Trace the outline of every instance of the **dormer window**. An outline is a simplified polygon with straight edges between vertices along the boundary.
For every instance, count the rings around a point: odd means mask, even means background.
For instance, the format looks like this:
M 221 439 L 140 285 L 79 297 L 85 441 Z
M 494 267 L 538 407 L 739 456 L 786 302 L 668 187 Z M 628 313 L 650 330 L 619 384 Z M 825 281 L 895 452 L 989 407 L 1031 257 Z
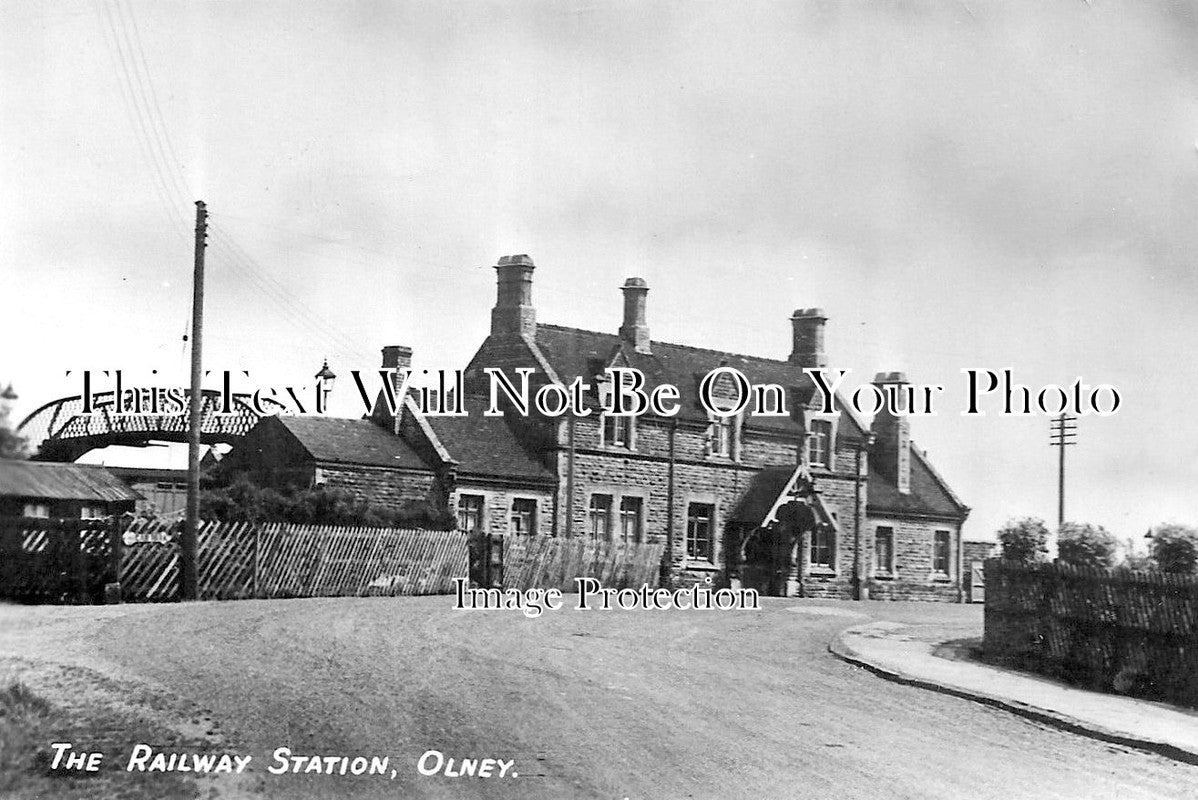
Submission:
M 807 447 L 808 465 L 816 467 L 831 468 L 832 448 L 832 433 L 833 429 L 831 420 L 811 420 L 807 441 Z

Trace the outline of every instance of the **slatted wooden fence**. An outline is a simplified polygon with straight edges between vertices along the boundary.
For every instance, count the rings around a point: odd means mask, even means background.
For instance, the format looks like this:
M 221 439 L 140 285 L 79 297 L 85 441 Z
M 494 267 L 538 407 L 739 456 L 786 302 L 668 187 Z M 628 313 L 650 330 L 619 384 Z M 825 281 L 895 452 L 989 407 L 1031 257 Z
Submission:
M 986 594 L 984 648 L 989 656 L 1084 686 L 1198 706 L 1198 577 L 1192 575 L 1091 569 L 1052 564 L 1024 566 L 990 558 L 985 565 Z
M 638 543 L 600 540 L 587 537 L 566 538 L 547 536 L 506 536 L 503 542 L 502 564 L 503 568 L 502 585 L 504 589 L 557 588 L 564 592 L 576 592 L 575 578 L 590 577 L 599 580 L 605 588 L 637 588 L 646 584 L 656 589 L 660 576 L 660 566 L 665 545 L 660 543 Z
M 465 535 L 454 531 L 435 531 L 288 525 L 290 524 L 205 523 L 197 533 L 197 565 L 200 599 L 227 599 L 442 594 L 454 592 L 453 578 L 467 576 L 467 547 Z M 176 527 L 147 521 L 130 528 L 129 538 L 148 538 L 167 531 L 171 537 L 168 543 L 143 542 L 126 544 L 121 573 L 122 594 L 126 600 L 149 601 L 173 600 L 178 597 L 179 559 Z

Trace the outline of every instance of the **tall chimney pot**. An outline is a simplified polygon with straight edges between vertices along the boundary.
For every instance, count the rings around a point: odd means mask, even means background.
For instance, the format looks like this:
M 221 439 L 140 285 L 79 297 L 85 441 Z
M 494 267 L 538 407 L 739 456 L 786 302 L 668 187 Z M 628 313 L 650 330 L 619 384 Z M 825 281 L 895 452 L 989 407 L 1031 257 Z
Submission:
M 536 327 L 535 310 L 532 303 L 532 274 L 535 268 L 532 259 L 526 254 L 502 256 L 494 267 L 497 272 L 497 300 L 492 312 L 491 336 L 520 336 L 530 340 L 534 339 Z
M 646 319 L 646 307 L 649 288 L 645 280 L 638 277 L 632 277 L 627 279 L 621 289 L 624 296 L 624 306 L 623 323 L 619 332 L 622 339 L 632 345 L 636 353 L 651 354 L 650 334 Z
M 818 369 L 828 366 L 824 345 L 824 328 L 827 318 L 822 309 L 818 308 L 796 309 L 792 316 L 792 351 L 789 361 L 804 368 Z

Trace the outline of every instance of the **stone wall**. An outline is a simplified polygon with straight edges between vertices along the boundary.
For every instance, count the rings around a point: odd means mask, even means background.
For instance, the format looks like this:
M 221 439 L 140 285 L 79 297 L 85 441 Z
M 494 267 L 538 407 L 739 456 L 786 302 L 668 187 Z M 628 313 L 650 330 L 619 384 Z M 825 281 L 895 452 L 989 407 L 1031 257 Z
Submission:
M 361 465 L 317 463 L 313 477 L 313 483 L 331 489 L 349 490 L 356 497 L 378 506 L 399 510 L 414 503 L 425 502 L 437 503 L 436 479 L 432 471 L 414 471 L 391 469 L 383 467 Z
M 968 563 L 961 564 L 959 524 L 952 522 L 912 519 L 896 517 L 871 516 L 866 527 L 868 541 L 862 543 L 869 562 L 870 598 L 878 600 L 931 600 L 949 602 L 961 602 L 962 572 L 968 569 Z M 876 539 L 879 528 L 890 528 L 893 536 L 894 561 L 893 570 L 876 562 Z M 933 567 L 935 534 L 938 530 L 949 533 L 949 569 L 947 573 L 937 573 Z

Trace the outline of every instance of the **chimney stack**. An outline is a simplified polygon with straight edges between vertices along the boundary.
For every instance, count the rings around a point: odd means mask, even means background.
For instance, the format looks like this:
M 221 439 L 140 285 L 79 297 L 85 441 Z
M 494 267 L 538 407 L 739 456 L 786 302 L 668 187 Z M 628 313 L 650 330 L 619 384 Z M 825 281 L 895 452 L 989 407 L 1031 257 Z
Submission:
M 411 347 L 399 345 L 391 345 L 382 347 L 382 368 L 386 370 L 395 370 L 391 376 L 393 391 L 398 392 L 403 380 L 399 370 L 411 369 L 412 355 L 413 351 Z M 400 421 L 402 417 L 402 408 L 398 409 L 395 417 L 390 417 L 390 413 L 381 395 L 374 410 L 374 419 L 377 425 L 385 422 L 391 428 L 393 433 L 399 433 Z
M 827 362 L 824 347 L 824 325 L 827 319 L 822 309 L 818 308 L 797 309 L 792 316 L 793 340 L 792 351 L 789 361 L 801 367 L 815 369 L 827 367 Z
M 536 326 L 535 310 L 532 304 L 532 274 L 535 267 L 531 258 L 527 254 L 502 256 L 495 268 L 497 272 L 497 300 L 492 312 L 491 336 L 520 336 L 530 340 L 534 339 Z
M 411 367 L 412 351 L 411 347 L 399 345 L 390 345 L 382 348 L 382 368 L 399 370 Z
M 873 417 L 872 430 L 876 436 L 876 442 L 870 461 L 883 476 L 894 481 L 900 493 L 907 495 L 910 491 L 910 427 L 905 388 L 909 381 L 903 372 L 878 372 L 872 384 L 881 391 L 884 399 L 883 408 Z
M 636 353 L 651 354 L 650 335 L 646 320 L 646 306 L 649 289 L 645 280 L 639 277 L 627 278 L 621 289 L 624 296 L 624 308 L 623 323 L 619 331 L 621 338 L 633 346 Z

